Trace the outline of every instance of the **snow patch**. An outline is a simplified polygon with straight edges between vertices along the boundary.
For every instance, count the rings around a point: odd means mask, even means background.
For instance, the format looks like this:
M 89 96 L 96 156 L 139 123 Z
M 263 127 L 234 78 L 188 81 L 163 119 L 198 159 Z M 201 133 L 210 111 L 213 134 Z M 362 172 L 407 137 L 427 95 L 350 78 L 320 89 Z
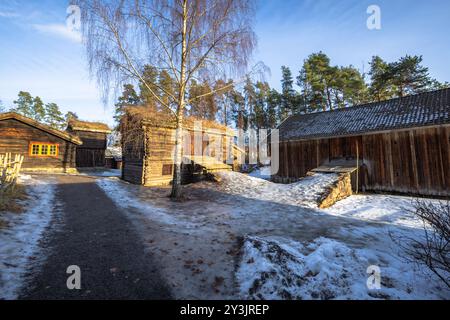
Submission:
M 437 290 L 433 281 L 429 281 L 429 275 L 424 272 L 413 272 L 413 266 L 408 265 L 389 255 L 383 255 L 371 249 L 354 249 L 339 241 L 321 237 L 306 245 L 284 238 L 264 238 L 247 236 L 244 241 L 241 262 L 236 274 L 242 299 L 270 299 L 274 300 L 289 299 L 401 299 L 445 299 L 445 289 L 441 288 Z M 381 290 L 369 290 L 366 283 L 369 276 L 366 272 L 370 265 L 380 266 L 381 272 Z
M 255 177 L 235 172 L 221 172 L 216 174 L 222 179 L 218 189 L 226 193 L 237 194 L 249 198 L 270 201 L 277 203 L 308 206 L 307 207 L 317 208 L 317 201 L 321 198 L 323 194 L 327 192 L 328 187 L 336 183 L 339 178 L 339 174 L 333 174 L 317 173 L 306 177 L 295 183 L 289 184 L 278 184 Z
M 19 179 L 19 183 L 25 185 L 29 198 L 24 203 L 25 209 L 23 213 L 2 213 L 2 220 L 7 221 L 7 226 L 0 230 L 0 299 L 16 299 L 19 290 L 23 282 L 25 274 L 37 260 L 38 253 L 38 243 L 50 221 L 53 213 L 54 197 L 54 191 L 55 187 L 51 180 L 47 179 L 35 178 L 28 175 L 21 175 Z

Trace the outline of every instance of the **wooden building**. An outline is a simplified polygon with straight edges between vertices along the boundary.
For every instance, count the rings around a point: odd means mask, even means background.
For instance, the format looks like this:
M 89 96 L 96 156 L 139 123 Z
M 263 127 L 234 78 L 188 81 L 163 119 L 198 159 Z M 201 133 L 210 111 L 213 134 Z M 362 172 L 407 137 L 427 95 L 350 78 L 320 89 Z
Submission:
M 122 173 L 123 179 L 132 183 L 149 186 L 169 185 L 172 181 L 174 166 L 175 130 L 175 122 L 173 116 L 158 112 L 151 112 L 147 107 L 128 107 L 120 123 L 122 142 L 122 158 L 123 162 Z M 182 183 L 186 184 L 202 177 L 206 173 L 233 169 L 233 161 L 240 151 L 233 143 L 234 131 L 213 121 L 198 120 L 188 117 L 184 119 L 183 148 Z
M 73 118 L 69 120 L 66 131 L 79 137 L 84 144 L 77 146 L 76 159 L 76 167 L 83 168 L 104 167 L 106 163 L 105 160 L 105 153 L 107 146 L 107 137 L 111 132 L 110 128 L 105 123 L 81 121 Z
M 24 155 L 24 161 L 22 165 L 22 171 L 31 172 L 37 171 L 46 172 L 72 172 L 76 171 L 75 164 L 76 147 L 83 143 L 77 136 L 55 129 L 31 119 L 13 112 L 0 114 L 0 154 L 6 153 L 19 154 Z
M 450 88 L 411 96 L 346 108 L 333 111 L 292 116 L 279 126 L 280 139 L 279 150 L 279 177 L 290 178 L 303 177 L 310 171 L 318 168 L 327 171 L 339 170 L 353 167 L 359 169 L 353 174 L 352 181 L 355 188 L 357 183 L 359 190 L 395 192 L 431 196 L 450 196 Z

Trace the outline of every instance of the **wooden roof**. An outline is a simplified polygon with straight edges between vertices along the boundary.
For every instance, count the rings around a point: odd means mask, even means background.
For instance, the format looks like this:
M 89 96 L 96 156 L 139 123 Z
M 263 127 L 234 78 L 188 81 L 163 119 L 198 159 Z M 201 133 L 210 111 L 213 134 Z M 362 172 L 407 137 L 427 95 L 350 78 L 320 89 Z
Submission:
M 13 119 L 21 122 L 53 135 L 62 139 L 78 145 L 82 145 L 82 141 L 76 136 L 60 130 L 55 129 L 47 125 L 41 123 L 33 119 L 24 116 L 14 112 L 8 112 L 6 113 L 0 114 L 0 121 L 4 120 Z
M 107 133 L 107 134 L 111 133 L 111 129 L 107 126 L 109 125 L 99 122 L 93 122 L 83 121 L 73 118 L 71 118 L 68 123 L 68 129 L 74 131 L 84 131 L 102 133 Z
M 125 111 L 128 116 L 138 121 L 142 124 L 151 127 L 176 128 L 176 122 L 175 118 L 172 114 L 165 112 L 154 111 L 144 106 L 130 106 L 125 108 Z M 195 124 L 201 124 L 203 130 L 216 130 L 229 135 L 235 136 L 234 130 L 215 121 L 196 118 L 191 116 L 183 117 L 183 125 L 184 129 L 195 130 Z
M 439 125 L 450 124 L 450 88 L 378 102 L 371 103 L 337 110 L 292 116 L 280 125 L 280 140 L 304 140 L 322 138 L 327 138 L 372 133 L 384 131 Z

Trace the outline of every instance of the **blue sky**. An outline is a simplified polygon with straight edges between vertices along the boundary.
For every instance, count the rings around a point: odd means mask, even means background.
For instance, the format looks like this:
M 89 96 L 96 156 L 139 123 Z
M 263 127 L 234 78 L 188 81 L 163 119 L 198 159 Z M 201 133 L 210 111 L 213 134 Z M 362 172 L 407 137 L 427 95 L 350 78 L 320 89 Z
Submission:
M 281 65 L 288 65 L 296 76 L 304 59 L 311 53 L 321 51 L 327 53 L 335 65 L 351 65 L 367 71 L 367 63 L 375 53 L 390 62 L 406 54 L 419 54 L 424 56 L 424 64 L 430 68 L 431 75 L 441 81 L 450 81 L 450 1 L 444 0 L 413 1 L 409 0 L 370 1 L 360 0 L 332 0 L 260 0 L 255 28 L 258 38 L 258 46 L 253 61 L 263 61 L 272 71 L 266 78 L 272 86 L 279 87 Z M 67 2 L 62 0 L 0 0 L 0 98 L 6 106 L 10 106 L 20 90 L 28 91 L 35 96 L 41 96 L 45 102 L 57 102 L 64 111 L 73 110 L 83 119 L 112 122 L 112 106 L 104 107 L 94 80 L 90 80 L 83 48 L 77 36 L 65 28 Z M 381 9 L 382 30 L 367 30 L 367 6 L 377 4 Z

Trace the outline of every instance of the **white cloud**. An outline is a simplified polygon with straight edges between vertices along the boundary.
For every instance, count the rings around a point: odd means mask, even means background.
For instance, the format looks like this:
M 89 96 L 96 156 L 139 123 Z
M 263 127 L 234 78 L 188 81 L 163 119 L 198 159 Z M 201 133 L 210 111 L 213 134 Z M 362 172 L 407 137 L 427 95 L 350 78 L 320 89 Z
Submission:
M 34 24 L 33 27 L 36 30 L 43 33 L 48 34 L 54 35 L 79 43 L 81 43 L 82 39 L 81 33 L 77 31 L 71 30 L 64 24 Z

